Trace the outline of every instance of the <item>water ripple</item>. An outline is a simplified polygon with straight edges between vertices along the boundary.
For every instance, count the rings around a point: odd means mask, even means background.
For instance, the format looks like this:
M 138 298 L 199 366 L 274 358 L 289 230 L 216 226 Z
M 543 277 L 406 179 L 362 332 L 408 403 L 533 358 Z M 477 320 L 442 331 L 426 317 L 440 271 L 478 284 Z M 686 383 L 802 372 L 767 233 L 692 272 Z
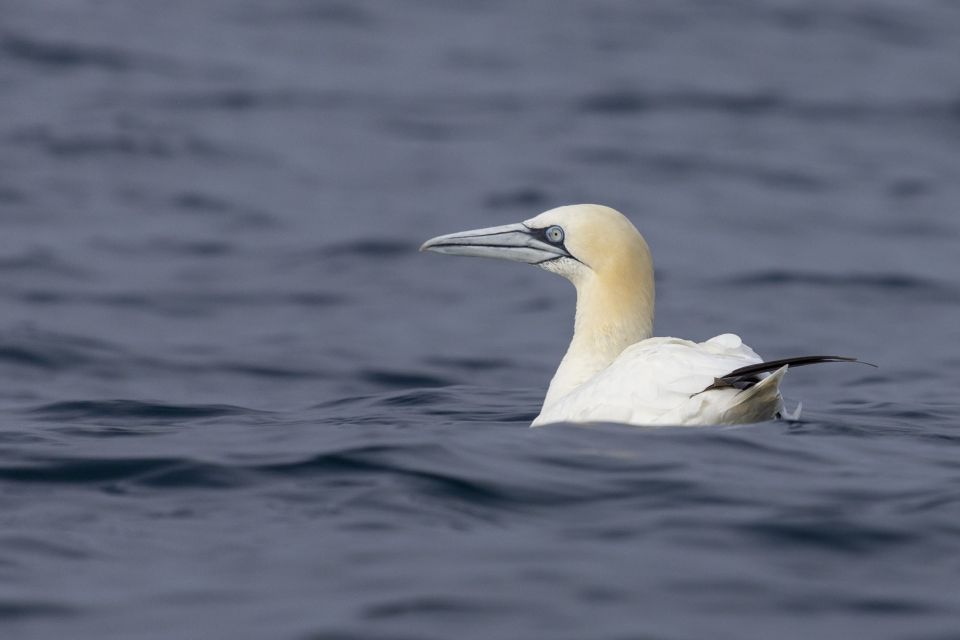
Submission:
M 58 618 L 72 616 L 79 612 L 73 607 L 53 602 L 4 598 L 0 600 L 0 620 L 15 621 L 27 618 Z
M 68 421 L 95 421 L 133 419 L 148 422 L 177 422 L 261 413 L 247 408 L 227 405 L 177 405 L 126 400 L 79 400 L 57 402 L 43 405 L 26 410 L 29 415 L 49 420 Z
M 91 67 L 113 72 L 130 70 L 137 67 L 154 66 L 156 61 L 150 62 L 145 58 L 131 52 L 107 47 L 39 39 L 39 38 L 6 32 L 0 34 L 0 52 L 17 61 L 44 67 L 70 68 Z
M 594 93 L 580 99 L 576 106 L 577 110 L 587 113 L 610 115 L 633 115 L 644 112 L 664 111 L 674 113 L 682 111 L 700 111 L 717 112 L 742 117 L 777 115 L 798 119 L 856 121 L 877 117 L 936 118 L 956 119 L 959 105 L 953 100 L 906 103 L 848 102 L 809 102 L 775 93 L 662 92 L 650 93 L 617 90 Z

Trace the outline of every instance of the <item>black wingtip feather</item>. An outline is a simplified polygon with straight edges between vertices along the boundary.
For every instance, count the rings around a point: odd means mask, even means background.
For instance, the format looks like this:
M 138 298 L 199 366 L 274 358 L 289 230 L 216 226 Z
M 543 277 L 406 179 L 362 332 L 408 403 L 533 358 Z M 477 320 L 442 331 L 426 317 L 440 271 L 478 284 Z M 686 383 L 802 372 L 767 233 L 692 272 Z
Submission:
M 764 362 L 739 368 L 717 379 L 703 391 L 715 389 L 729 388 L 746 389 L 760 382 L 760 374 L 773 372 L 785 366 L 795 367 L 832 362 L 846 362 L 862 364 L 876 368 L 877 365 L 859 360 L 851 357 L 837 356 L 801 356 Z
M 733 371 L 719 379 L 724 380 L 731 378 L 735 379 L 746 376 L 755 375 L 762 373 L 774 371 L 784 366 L 796 367 L 822 363 L 837 362 L 849 362 L 862 364 L 876 368 L 877 365 L 870 363 L 861 361 L 855 358 L 840 356 L 803 356 L 764 362 L 740 368 Z

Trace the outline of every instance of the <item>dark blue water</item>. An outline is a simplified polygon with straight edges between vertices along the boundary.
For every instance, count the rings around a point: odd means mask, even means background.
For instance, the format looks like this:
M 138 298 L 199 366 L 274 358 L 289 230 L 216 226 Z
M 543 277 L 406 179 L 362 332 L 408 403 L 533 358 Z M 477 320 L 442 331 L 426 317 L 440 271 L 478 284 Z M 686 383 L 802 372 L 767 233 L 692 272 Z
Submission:
M 404 2 L 35 0 L 1 3 L 0 41 L 0 637 L 15 639 L 648 639 L 960 638 L 960 123 L 960 4 L 948 1 L 464 1 L 411 0 Z M 805 401 L 804 421 L 734 428 L 638 430 L 621 426 L 527 428 L 569 337 L 574 291 L 559 278 L 525 266 L 417 254 L 420 241 L 441 233 L 526 219 L 547 208 L 573 202 L 604 202 L 629 214 L 654 247 L 659 285 L 657 333 L 700 339 L 735 330 L 765 357 L 837 352 L 880 363 L 881 369 L 834 365 L 791 372 L 785 390 L 790 402 Z

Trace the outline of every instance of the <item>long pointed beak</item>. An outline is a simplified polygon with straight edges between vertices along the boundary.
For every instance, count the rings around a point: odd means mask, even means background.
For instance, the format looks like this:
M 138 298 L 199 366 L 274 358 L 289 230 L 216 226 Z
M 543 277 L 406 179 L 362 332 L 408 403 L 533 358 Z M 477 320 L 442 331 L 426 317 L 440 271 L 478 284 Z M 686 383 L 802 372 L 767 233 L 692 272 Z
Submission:
M 512 224 L 502 226 L 479 229 L 438 236 L 427 241 L 420 247 L 420 251 L 430 251 L 444 254 L 503 259 L 531 264 L 537 264 L 569 255 L 563 247 L 551 244 L 542 239 L 535 229 L 531 229 L 523 224 Z

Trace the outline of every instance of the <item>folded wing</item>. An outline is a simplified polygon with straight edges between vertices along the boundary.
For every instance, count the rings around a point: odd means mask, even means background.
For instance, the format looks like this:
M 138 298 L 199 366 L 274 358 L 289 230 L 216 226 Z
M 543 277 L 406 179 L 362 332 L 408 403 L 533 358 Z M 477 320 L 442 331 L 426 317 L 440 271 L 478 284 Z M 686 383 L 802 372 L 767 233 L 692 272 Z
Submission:
M 534 425 L 565 421 L 607 421 L 640 424 L 713 424 L 720 419 L 729 390 L 695 396 L 719 379 L 737 369 L 761 363 L 761 358 L 734 334 L 725 334 L 700 343 L 674 338 L 653 338 L 639 342 L 627 348 L 613 363 L 575 390 L 544 408 Z

